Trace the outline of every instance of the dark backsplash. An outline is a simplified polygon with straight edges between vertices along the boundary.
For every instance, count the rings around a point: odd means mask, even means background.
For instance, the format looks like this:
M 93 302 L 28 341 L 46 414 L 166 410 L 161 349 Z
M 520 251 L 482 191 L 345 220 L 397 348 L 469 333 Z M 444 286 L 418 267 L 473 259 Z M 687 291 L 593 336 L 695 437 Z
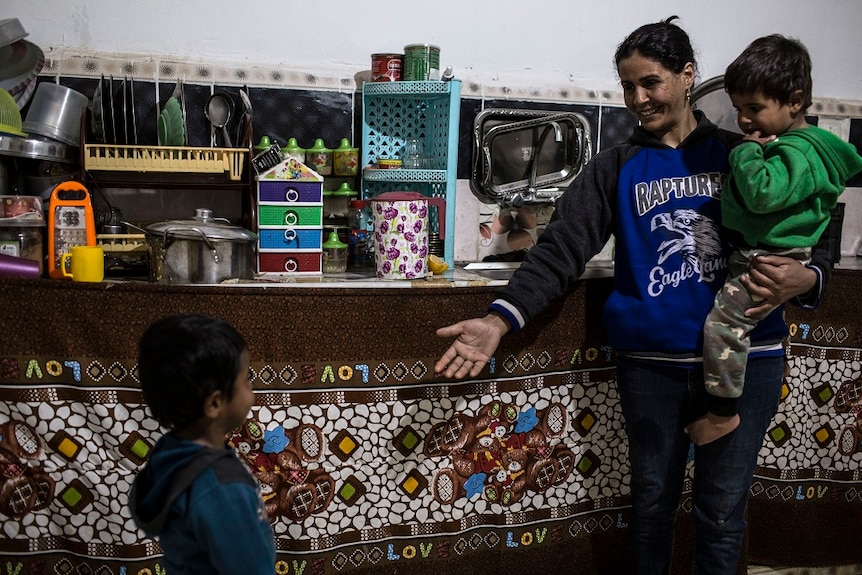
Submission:
M 344 92 L 252 87 L 248 91 L 253 110 L 253 145 L 265 134 L 282 145 L 294 137 L 302 148 L 310 147 L 317 138 L 322 138 L 328 147 L 337 147 L 342 138 L 347 138 L 356 146 L 361 147 L 362 119 L 362 99 L 360 91 L 353 94 Z M 631 114 L 622 107 L 514 100 L 484 100 L 462 97 L 459 133 L 458 179 L 469 179 L 471 162 L 471 135 L 474 118 L 484 108 L 506 108 L 577 112 L 590 121 L 593 150 L 598 151 L 624 141 L 636 123 Z M 209 146 L 209 123 L 203 110 L 211 93 L 210 85 L 184 83 L 189 146 Z M 155 95 L 156 82 L 137 80 L 134 84 L 134 105 L 139 145 L 157 145 L 156 126 L 158 112 Z M 59 82 L 84 94 L 92 99 L 100 80 L 91 78 L 62 77 Z M 242 108 L 238 86 L 215 86 L 211 91 L 225 93 L 233 98 L 236 110 L 228 125 L 229 134 L 235 134 Z M 862 151 L 862 119 L 853 118 L 851 122 L 850 141 Z M 158 83 L 159 105 L 163 105 L 172 94 L 175 83 Z M 854 187 L 862 184 L 862 175 L 847 184 Z M 39 81 L 55 81 L 53 77 L 42 77 Z M 115 86 L 119 85 L 120 79 L 114 79 Z
M 322 138 L 328 147 L 337 147 L 342 138 L 347 138 L 355 145 L 361 147 L 362 119 L 362 99 L 360 91 L 353 94 L 341 92 L 251 87 L 248 91 L 253 110 L 253 145 L 265 134 L 282 145 L 294 137 L 302 148 L 310 147 L 317 138 Z M 471 152 L 471 135 L 474 117 L 485 107 L 577 112 L 585 116 L 590 123 L 593 149 L 598 150 L 599 140 L 597 126 L 601 125 L 601 146 L 605 147 L 624 140 L 634 124 L 634 118 L 623 109 L 590 105 L 514 100 L 482 100 L 462 97 L 460 117 L 458 179 L 470 178 Z M 156 82 L 136 80 L 134 84 L 134 108 L 138 145 L 157 145 L 156 125 L 159 109 L 156 104 Z M 189 146 L 208 146 L 210 125 L 203 111 L 212 89 L 207 85 L 185 83 L 183 89 L 186 105 Z M 100 80 L 91 78 L 62 77 L 60 83 L 82 93 L 92 99 Z M 238 86 L 215 86 L 212 91 L 228 94 L 234 101 L 236 110 L 227 127 L 230 134 L 235 134 L 242 108 Z M 175 83 L 158 83 L 158 104 L 162 107 L 174 91 Z M 120 80 L 114 78 L 115 91 L 119 91 Z M 43 77 L 39 80 L 55 82 L 55 78 Z

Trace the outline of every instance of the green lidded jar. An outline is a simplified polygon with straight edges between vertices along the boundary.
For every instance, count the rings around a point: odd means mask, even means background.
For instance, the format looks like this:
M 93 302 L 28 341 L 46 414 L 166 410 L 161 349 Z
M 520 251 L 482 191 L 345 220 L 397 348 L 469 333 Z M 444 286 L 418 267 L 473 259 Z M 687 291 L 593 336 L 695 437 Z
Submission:
M 324 176 L 332 174 L 333 150 L 326 147 L 322 138 L 317 138 L 312 147 L 307 149 L 305 156 L 307 166 L 314 170 L 320 175 Z
M 338 273 L 345 272 L 347 267 L 348 251 L 348 245 L 340 241 L 336 231 L 331 231 L 327 240 L 322 246 L 323 250 L 322 255 L 322 269 L 323 273 Z
M 285 146 L 283 146 L 280 150 L 283 160 L 294 159 L 305 164 L 306 158 L 306 150 L 298 145 L 296 138 L 289 138 Z
M 255 155 L 259 154 L 268 150 L 271 146 L 271 139 L 266 135 L 262 136 L 257 144 L 253 146 L 253 151 Z
M 350 141 L 346 138 L 342 138 L 338 147 L 333 150 L 333 164 L 334 174 L 340 176 L 354 176 L 358 174 L 359 154 L 358 148 L 351 146 Z
M 343 182 L 337 190 L 326 190 L 323 192 L 324 200 L 324 216 L 330 218 L 343 218 L 347 216 L 350 201 L 358 196 L 358 191 L 352 190 L 347 182 Z

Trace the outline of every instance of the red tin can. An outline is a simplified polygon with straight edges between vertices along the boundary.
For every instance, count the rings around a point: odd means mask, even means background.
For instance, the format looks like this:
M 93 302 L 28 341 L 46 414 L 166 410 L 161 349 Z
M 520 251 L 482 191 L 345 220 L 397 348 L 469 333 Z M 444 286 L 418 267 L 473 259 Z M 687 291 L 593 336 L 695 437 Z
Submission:
M 372 59 L 371 73 L 372 81 L 377 82 L 382 82 L 399 81 L 402 77 L 402 54 L 392 53 L 379 53 L 371 55 Z

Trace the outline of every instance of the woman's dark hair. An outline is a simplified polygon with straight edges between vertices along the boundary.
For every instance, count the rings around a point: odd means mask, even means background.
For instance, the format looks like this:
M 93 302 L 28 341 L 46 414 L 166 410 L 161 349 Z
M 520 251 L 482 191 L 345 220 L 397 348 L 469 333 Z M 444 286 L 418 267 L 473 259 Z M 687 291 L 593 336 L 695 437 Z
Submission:
M 800 41 L 776 34 L 755 39 L 727 68 L 724 75 L 725 90 L 731 94 L 753 94 L 758 92 L 783 104 L 788 104 L 794 91 L 801 90 L 803 99 L 803 111 L 808 109 L 812 103 L 812 95 L 811 60 L 808 51 Z
M 138 375 L 146 401 L 155 418 L 166 428 L 182 429 L 202 418 L 205 399 L 214 391 L 221 391 L 228 400 L 232 397 L 234 385 L 242 366 L 241 357 L 246 348 L 245 340 L 233 327 L 222 320 L 200 315 L 175 315 L 158 320 L 148 327 L 140 339 L 138 347 Z
M 648 59 L 658 62 L 665 68 L 677 74 L 681 73 L 687 63 L 691 62 L 697 71 L 697 65 L 693 49 L 688 35 L 678 25 L 671 23 L 679 17 L 673 16 L 661 22 L 643 25 L 628 35 L 619 45 L 615 53 L 615 64 L 618 69 L 620 61 L 638 53 Z

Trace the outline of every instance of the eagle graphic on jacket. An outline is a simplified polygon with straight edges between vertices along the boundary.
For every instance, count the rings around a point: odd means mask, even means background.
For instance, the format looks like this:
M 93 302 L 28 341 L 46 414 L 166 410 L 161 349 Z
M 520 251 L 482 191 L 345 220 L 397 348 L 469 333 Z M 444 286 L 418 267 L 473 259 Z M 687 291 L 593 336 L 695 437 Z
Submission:
M 658 247 L 658 264 L 662 264 L 672 255 L 677 253 L 700 274 L 702 262 L 715 260 L 722 256 L 722 246 L 719 236 L 718 226 L 713 220 L 692 209 L 679 209 L 671 212 L 666 212 L 655 215 L 651 221 L 651 231 L 663 230 L 666 237 Z

